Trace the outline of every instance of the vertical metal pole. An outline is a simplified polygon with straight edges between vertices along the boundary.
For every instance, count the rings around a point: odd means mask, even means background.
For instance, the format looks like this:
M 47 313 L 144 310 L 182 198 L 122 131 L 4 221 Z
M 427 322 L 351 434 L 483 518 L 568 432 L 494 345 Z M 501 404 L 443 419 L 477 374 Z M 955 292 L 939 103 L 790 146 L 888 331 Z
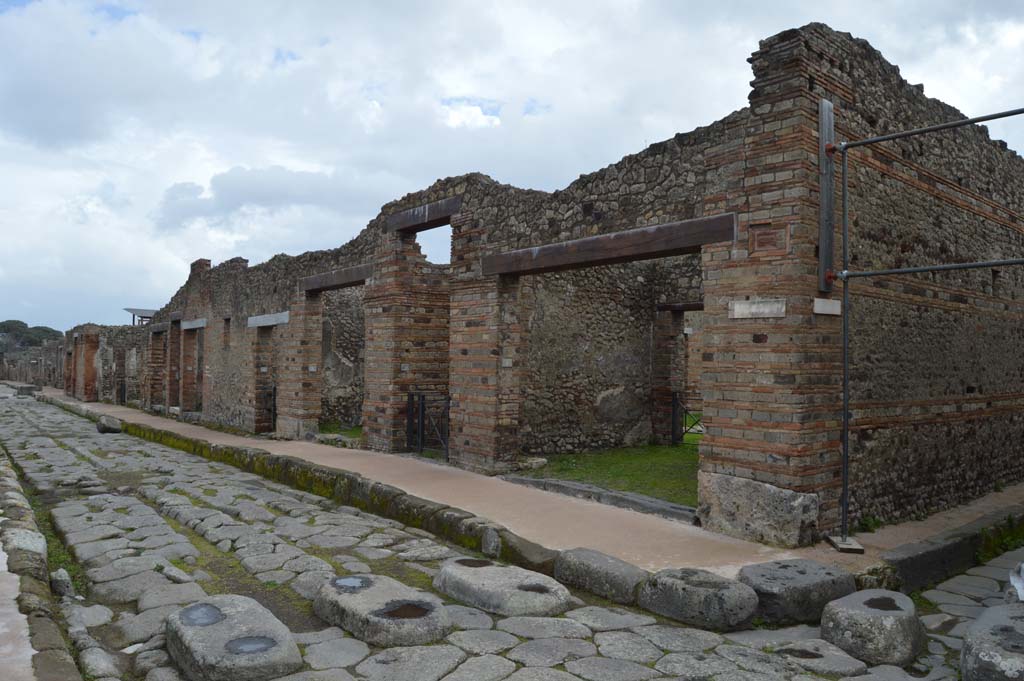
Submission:
M 406 448 L 412 450 L 414 445 L 415 433 L 414 427 L 415 409 L 415 400 L 414 395 L 411 391 L 407 396 L 407 413 L 406 436 Z
M 417 452 L 422 454 L 424 447 L 425 415 L 426 411 L 425 394 L 421 393 L 418 396 L 418 413 L 417 434 L 418 438 L 417 445 Z
M 451 400 L 450 395 L 446 395 L 444 402 L 444 447 L 445 461 L 449 463 L 450 457 L 450 448 L 449 444 L 450 440 L 450 404 Z
M 850 301 L 849 290 L 850 282 L 844 275 L 843 281 L 842 326 L 843 394 L 842 435 L 842 487 L 841 510 L 841 534 L 844 542 L 848 539 L 849 489 L 849 330 Z M 844 144 L 841 149 L 842 157 L 842 245 L 843 270 L 844 274 L 849 271 L 849 241 L 848 232 L 849 228 L 848 203 L 848 151 Z
M 680 439 L 679 434 L 679 400 L 677 391 L 672 393 L 671 414 L 671 444 L 674 445 L 678 444 Z

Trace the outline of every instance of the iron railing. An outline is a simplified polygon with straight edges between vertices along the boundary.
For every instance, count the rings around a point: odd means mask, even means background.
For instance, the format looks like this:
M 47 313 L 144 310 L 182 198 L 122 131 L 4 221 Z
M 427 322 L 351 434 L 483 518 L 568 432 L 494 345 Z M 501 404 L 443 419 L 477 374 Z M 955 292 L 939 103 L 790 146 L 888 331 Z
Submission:
M 672 392 L 672 424 L 671 441 L 673 445 L 683 443 L 687 434 L 694 433 L 703 433 L 704 431 L 701 413 L 688 410 L 684 396 L 679 392 Z
M 444 460 L 449 461 L 449 433 L 450 397 L 444 393 L 410 392 L 407 397 L 407 419 L 406 430 L 408 450 L 420 454 L 430 450 L 443 452 Z

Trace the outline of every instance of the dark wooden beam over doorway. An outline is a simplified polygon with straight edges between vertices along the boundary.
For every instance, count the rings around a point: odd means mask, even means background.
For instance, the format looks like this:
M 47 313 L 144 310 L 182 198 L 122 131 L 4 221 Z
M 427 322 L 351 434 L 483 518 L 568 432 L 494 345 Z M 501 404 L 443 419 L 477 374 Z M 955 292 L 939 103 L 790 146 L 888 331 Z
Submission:
M 301 278 L 298 283 L 299 289 L 309 294 L 361 285 L 372 276 L 372 264 L 362 264 L 350 267 L 337 269 Z
M 460 212 L 463 200 L 462 195 L 457 195 L 401 211 L 388 216 L 385 227 L 385 231 L 392 232 L 414 233 L 451 223 L 452 216 Z
M 736 232 L 736 216 L 733 212 L 719 215 L 626 230 L 564 242 L 484 256 L 482 260 L 483 275 L 531 274 L 567 270 L 695 253 L 705 244 L 734 240 Z

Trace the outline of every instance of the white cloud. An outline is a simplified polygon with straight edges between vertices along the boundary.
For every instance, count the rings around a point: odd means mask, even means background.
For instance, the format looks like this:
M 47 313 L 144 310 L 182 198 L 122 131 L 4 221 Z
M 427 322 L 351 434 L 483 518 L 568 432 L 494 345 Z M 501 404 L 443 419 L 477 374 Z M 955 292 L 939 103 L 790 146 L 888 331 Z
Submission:
M 120 307 L 159 307 L 178 288 L 196 257 L 222 260 L 239 254 L 255 263 L 277 253 L 337 246 L 356 234 L 385 202 L 427 185 L 437 178 L 476 170 L 516 185 L 552 190 L 652 143 L 715 120 L 745 105 L 751 76 L 746 59 L 762 37 L 818 19 L 867 39 L 925 90 L 973 115 L 1015 107 L 1024 88 L 1024 9 L 1013 3 L 967 3 L 951 0 L 835 5 L 725 2 L 707 6 L 651 0 L 488 3 L 314 3 L 299 5 L 258 0 L 238 5 L 184 0 L 168 3 L 122 2 L 107 8 L 81 0 L 38 0 L 21 6 L 0 2 L 0 263 L 0 300 L 30 304 L 31 321 L 65 328 L 79 321 L 125 322 Z M 1024 120 L 990 125 L 1015 148 L 1024 150 Z M 446 234 L 430 232 L 420 238 L 431 259 L 444 260 L 449 246 Z
M 450 128 L 488 128 L 500 126 L 501 120 L 499 116 L 485 113 L 481 106 L 467 103 L 450 104 L 441 106 L 443 123 Z

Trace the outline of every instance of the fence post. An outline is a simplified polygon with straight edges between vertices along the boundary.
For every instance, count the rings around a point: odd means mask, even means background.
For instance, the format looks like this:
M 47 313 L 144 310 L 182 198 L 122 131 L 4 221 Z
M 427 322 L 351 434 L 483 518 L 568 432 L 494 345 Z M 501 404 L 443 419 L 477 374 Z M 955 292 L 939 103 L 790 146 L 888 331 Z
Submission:
M 426 407 L 425 394 L 421 393 L 418 396 L 417 438 L 417 453 L 422 453 L 424 448 L 424 436 Z
M 414 446 L 414 442 L 415 432 L 414 428 L 415 408 L 415 402 L 414 393 L 410 392 L 407 394 L 406 417 L 406 448 L 411 451 Z
M 674 445 L 678 444 L 680 439 L 679 434 L 679 396 L 678 392 L 673 392 L 672 397 L 671 410 L 672 414 L 671 419 L 671 444 Z

